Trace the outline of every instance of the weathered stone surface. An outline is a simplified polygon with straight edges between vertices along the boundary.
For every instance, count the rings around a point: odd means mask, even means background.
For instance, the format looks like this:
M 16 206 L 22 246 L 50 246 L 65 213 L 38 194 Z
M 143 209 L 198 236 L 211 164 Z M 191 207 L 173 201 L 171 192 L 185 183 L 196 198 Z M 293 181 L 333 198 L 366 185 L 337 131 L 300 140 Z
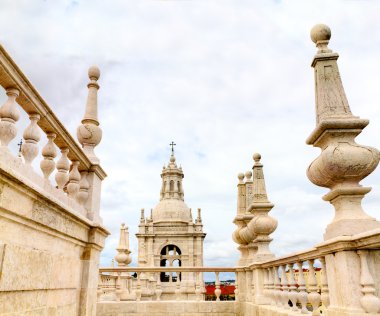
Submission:
M 55 116 L 52 111 L 0 45 L 0 84 L 7 90 L 8 99 L 4 105 L 0 107 L 0 231 L 0 315 L 44 315 L 48 316 L 95 315 L 99 254 L 104 245 L 104 240 L 108 233 L 102 225 L 99 215 L 100 187 L 101 180 L 106 176 L 97 161 L 94 165 Z M 9 141 L 15 137 L 17 130 L 18 111 L 22 108 L 31 122 L 24 131 L 19 156 L 14 156 L 8 146 Z M 66 180 L 59 188 L 50 182 L 49 177 L 54 168 L 55 146 L 66 153 L 64 165 L 68 168 L 60 170 L 63 180 L 68 175 L 69 185 Z M 43 148 L 41 168 L 45 176 L 42 176 L 33 169 L 32 162 L 38 155 L 41 129 L 49 137 L 49 144 Z M 82 199 L 80 204 L 76 199 L 76 193 L 80 187 L 79 181 L 81 176 L 77 167 L 90 179 L 90 185 L 82 186 Z M 70 175 L 66 174 L 71 169 Z
M 98 303 L 97 316 L 113 316 L 126 315 L 143 316 L 148 315 L 161 316 L 236 316 L 235 309 L 235 302 L 233 301 L 218 302 L 204 301 L 198 302 L 192 301 L 167 301 L 165 302 L 106 302 Z

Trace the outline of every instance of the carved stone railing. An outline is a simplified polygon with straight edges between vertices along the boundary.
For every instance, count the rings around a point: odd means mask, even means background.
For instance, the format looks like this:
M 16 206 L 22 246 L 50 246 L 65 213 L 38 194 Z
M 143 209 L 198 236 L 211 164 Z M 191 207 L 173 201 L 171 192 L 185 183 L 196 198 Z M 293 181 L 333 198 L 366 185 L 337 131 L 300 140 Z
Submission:
M 103 226 L 99 215 L 101 183 L 106 175 L 93 151 L 94 147 L 100 142 L 101 134 L 97 117 L 97 96 L 99 71 L 95 66 L 89 69 L 88 97 L 84 117 L 78 127 L 78 143 L 69 133 L 27 78 L 21 71 L 4 49 L 0 45 L 0 86 L 5 90 L 6 100 L 0 107 L 0 294 L 0 315 L 81 315 L 96 316 L 96 292 L 99 256 L 108 232 Z M 19 142 L 20 150 L 12 152 L 20 134 L 24 138 Z M 25 130 L 23 118 L 27 122 Z
M 378 260 L 380 245 L 380 229 L 352 236 L 342 236 L 322 243 L 311 249 L 260 263 L 253 264 L 249 267 L 237 269 L 239 283 L 240 301 L 251 304 L 260 310 L 259 316 L 270 310 L 275 315 L 295 315 L 293 313 L 319 315 L 351 315 L 350 312 L 375 314 L 380 312 L 380 300 L 377 293 L 380 280 L 380 276 L 377 272 Z M 344 265 L 344 257 L 350 257 L 350 266 Z M 350 306 L 344 306 L 349 302 Z M 349 287 L 344 286 L 348 283 Z
M 215 273 L 215 300 L 220 301 L 221 290 L 220 273 L 225 272 L 236 272 L 236 269 L 231 267 L 156 267 L 151 268 L 137 267 L 120 267 L 116 268 L 101 268 L 99 271 L 98 296 L 98 301 L 179 301 L 203 301 L 205 297 L 205 286 L 203 273 Z M 171 273 L 175 274 L 172 282 L 164 282 L 162 279 L 164 273 Z M 238 287 L 235 282 L 235 293 Z
M 100 75 L 99 70 L 95 67 L 91 67 L 89 71 L 90 81 L 88 85 L 89 91 L 85 115 L 78 129 L 78 138 L 83 148 L 75 141 L 34 87 L 6 52 L 0 45 L 0 84 L 4 89 L 8 98 L 0 108 L 0 167 L 8 176 L 16 178 L 32 189 L 42 194 L 48 199 L 82 218 L 86 218 L 101 223 L 99 215 L 101 181 L 107 176 L 93 152 L 93 148 L 100 142 L 101 132 L 97 118 L 97 91 L 99 87 L 97 81 Z M 28 117 L 30 123 L 23 132 L 23 138 L 19 153 L 12 153 L 9 146 L 10 141 L 17 141 L 16 137 L 18 129 L 17 122 L 22 114 Z M 41 171 L 35 170 L 33 162 L 38 156 L 41 146 L 40 167 Z M 52 174 L 55 170 L 55 180 L 51 182 Z M 41 131 L 44 136 L 41 140 Z M 59 160 L 55 160 L 58 154 Z

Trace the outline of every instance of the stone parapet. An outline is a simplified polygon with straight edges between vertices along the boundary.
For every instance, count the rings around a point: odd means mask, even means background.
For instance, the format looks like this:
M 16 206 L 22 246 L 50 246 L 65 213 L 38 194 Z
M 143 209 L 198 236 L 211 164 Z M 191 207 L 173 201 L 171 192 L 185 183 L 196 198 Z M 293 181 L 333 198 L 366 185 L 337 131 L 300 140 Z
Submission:
M 177 301 L 175 302 L 122 302 L 112 303 L 106 302 L 98 303 L 98 307 L 97 316 L 116 316 L 121 315 L 144 316 L 152 315 L 161 316 L 236 316 L 236 306 L 234 301 L 226 301 L 222 302 L 210 301 L 195 302 L 187 301 Z
M 8 99 L 0 108 L 0 311 L 0 315 L 96 315 L 96 294 L 99 259 L 99 255 L 104 246 L 104 239 L 110 234 L 102 225 L 102 221 L 99 215 L 101 182 L 107 176 L 92 152 L 96 141 L 91 148 L 91 155 L 81 148 L 68 132 L 36 90 L 2 47 L 0 45 L 0 85 L 5 89 Z M 12 153 L 10 145 L 17 134 L 17 122 L 21 114 L 31 120 L 24 131 L 18 154 Z M 41 132 L 46 141 L 41 152 L 40 171 L 33 162 L 38 157 Z M 99 76 L 93 66 L 89 73 L 92 86 Z M 57 149 L 61 152 L 60 158 L 56 163 Z M 54 171 L 56 184 L 51 180 Z M 89 99 L 94 100 L 93 90 Z M 94 108 L 95 104 L 91 100 L 90 107 Z

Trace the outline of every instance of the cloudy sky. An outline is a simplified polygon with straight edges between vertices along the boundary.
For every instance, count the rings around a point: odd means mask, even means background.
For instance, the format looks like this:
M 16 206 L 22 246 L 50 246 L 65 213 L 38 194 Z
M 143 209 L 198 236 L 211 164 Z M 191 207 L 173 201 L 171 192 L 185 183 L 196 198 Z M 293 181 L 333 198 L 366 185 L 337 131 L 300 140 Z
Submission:
M 311 247 L 322 240 L 325 227 L 333 217 L 333 207 L 320 199 L 327 189 L 315 187 L 306 177 L 305 171 L 310 162 L 318 156 L 320 150 L 304 144 L 315 125 L 313 75 L 310 64 L 316 50 L 308 33 L 314 24 L 324 22 L 332 28 L 331 48 L 341 54 L 338 64 L 353 114 L 372 120 L 357 141 L 380 148 L 380 82 L 378 74 L 380 69 L 380 1 L 349 1 L 159 0 L 102 0 L 80 1 L 0 0 L 0 41 L 73 135 L 83 115 L 86 98 L 87 68 L 94 63 L 100 67 L 99 116 L 104 137 L 96 151 L 108 176 L 103 185 L 101 212 L 105 225 L 112 233 L 102 254 L 101 266 L 109 265 L 115 253 L 120 222 L 126 222 L 131 232 L 131 247 L 135 264 L 137 250 L 135 236 L 141 207 L 149 210 L 158 203 L 160 188 L 160 171 L 170 154 L 169 142 L 175 141 L 177 162 L 181 164 L 185 173 L 184 186 L 186 203 L 194 210 L 201 206 L 207 236 L 205 242 L 205 266 L 233 266 L 239 256 L 231 237 L 234 227 L 232 221 L 236 213 L 236 194 L 237 174 L 252 168 L 252 153 L 261 152 L 269 199 L 276 205 L 270 214 L 280 222 L 271 246 L 274 253 L 281 255 Z M 364 203 L 367 213 L 379 217 L 380 190 L 379 171 L 375 172 L 361 183 L 374 187 Z

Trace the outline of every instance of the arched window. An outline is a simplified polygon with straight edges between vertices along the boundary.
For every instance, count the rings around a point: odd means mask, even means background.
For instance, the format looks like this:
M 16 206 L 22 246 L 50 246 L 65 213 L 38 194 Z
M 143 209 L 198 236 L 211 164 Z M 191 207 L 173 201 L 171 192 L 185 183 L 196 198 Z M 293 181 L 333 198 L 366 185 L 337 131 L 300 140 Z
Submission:
M 160 255 L 160 266 L 165 267 L 180 267 L 181 265 L 181 252 L 180 248 L 174 245 L 167 245 L 162 248 Z M 160 277 L 161 282 L 176 282 L 177 280 L 177 274 L 175 273 L 161 272 Z M 181 281 L 181 273 L 179 273 L 179 277 Z
M 181 183 L 179 180 L 177 183 L 178 193 L 178 194 L 181 198 L 182 189 L 181 187 Z
M 174 182 L 175 181 L 171 180 L 169 185 L 170 195 L 171 196 L 173 196 L 174 192 Z

